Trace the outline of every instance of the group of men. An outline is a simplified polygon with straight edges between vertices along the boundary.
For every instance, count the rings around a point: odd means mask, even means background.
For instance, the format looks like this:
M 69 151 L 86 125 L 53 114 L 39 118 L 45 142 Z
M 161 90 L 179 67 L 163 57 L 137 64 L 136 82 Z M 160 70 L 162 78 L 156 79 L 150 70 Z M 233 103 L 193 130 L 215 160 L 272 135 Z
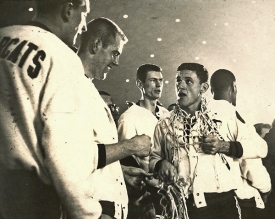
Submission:
M 93 84 L 92 79 L 103 80 L 112 68 L 119 65 L 119 58 L 128 39 L 120 28 L 113 22 L 106 18 L 95 19 L 86 24 L 86 17 L 90 10 L 89 0 L 46 0 L 37 2 L 37 13 L 34 19 L 26 24 L 7 27 L 0 29 L 0 112 L 1 119 L 0 132 L 1 145 L 0 150 L 0 219 L 78 218 L 127 219 L 129 205 L 129 218 L 155 218 L 159 213 L 165 218 L 240 218 L 240 212 L 245 212 L 245 207 L 240 209 L 235 197 L 244 202 L 252 202 L 253 207 L 264 208 L 261 193 L 267 193 L 271 190 L 270 179 L 258 158 L 266 157 L 267 151 L 266 144 L 235 110 L 237 87 L 230 71 L 220 70 L 214 73 L 211 79 L 211 88 L 217 101 L 208 104 L 202 96 L 208 89 L 208 73 L 205 67 L 196 63 L 183 63 L 177 68 L 176 83 L 178 102 L 172 111 L 166 110 L 158 101 L 161 95 L 163 84 L 162 69 L 157 65 L 145 64 L 138 67 L 136 83 L 141 92 L 141 99 L 130 107 L 119 119 L 116 126 L 110 110 Z M 80 44 L 76 54 L 72 48 L 78 36 Z

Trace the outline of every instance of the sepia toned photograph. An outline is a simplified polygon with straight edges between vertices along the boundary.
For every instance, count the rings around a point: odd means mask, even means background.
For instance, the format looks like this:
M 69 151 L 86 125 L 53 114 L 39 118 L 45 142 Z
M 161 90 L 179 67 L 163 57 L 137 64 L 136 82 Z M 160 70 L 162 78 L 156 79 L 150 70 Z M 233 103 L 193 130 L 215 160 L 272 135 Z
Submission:
M 0 219 L 275 219 L 275 139 L 275 87 L 273 83 L 275 79 L 275 0 L 0 0 Z

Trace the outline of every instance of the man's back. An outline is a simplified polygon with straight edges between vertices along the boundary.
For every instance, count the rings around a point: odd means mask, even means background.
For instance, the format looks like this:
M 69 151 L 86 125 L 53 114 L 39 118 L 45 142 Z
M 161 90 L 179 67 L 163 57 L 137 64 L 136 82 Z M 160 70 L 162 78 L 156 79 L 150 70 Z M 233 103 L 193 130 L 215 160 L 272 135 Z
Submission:
M 55 178 L 49 174 L 51 171 L 46 164 L 49 157 L 48 149 L 57 145 L 61 148 L 75 146 L 75 136 L 69 133 L 79 127 L 69 123 L 65 125 L 64 121 L 70 121 L 69 117 L 74 117 L 73 121 L 84 122 L 83 113 L 86 103 L 78 97 L 85 94 L 86 85 L 82 83 L 85 79 L 82 65 L 76 54 L 56 36 L 46 30 L 33 26 L 23 25 L 4 28 L 0 30 L 0 110 L 0 137 L 1 141 L 0 158 L 0 213 L 5 218 L 60 218 L 60 202 L 55 190 L 52 185 Z M 82 146 L 84 141 L 80 141 L 78 147 Z M 70 160 L 72 166 L 75 160 Z M 88 136 L 83 132 L 82 137 Z M 76 136 L 82 136 L 75 132 Z

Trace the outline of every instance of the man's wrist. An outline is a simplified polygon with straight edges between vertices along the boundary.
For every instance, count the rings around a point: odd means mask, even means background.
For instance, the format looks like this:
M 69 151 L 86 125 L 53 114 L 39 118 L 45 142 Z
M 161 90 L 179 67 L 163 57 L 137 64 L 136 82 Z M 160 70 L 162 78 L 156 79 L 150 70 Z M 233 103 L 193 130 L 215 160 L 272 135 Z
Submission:
M 222 141 L 220 141 L 219 153 L 222 153 L 228 155 L 230 152 L 230 142 Z

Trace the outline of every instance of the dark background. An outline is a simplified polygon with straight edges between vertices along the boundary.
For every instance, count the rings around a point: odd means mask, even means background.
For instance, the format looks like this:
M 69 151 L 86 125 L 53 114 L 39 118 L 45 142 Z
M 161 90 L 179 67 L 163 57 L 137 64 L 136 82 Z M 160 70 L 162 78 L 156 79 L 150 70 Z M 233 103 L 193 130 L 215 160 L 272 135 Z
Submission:
M 275 117 L 275 105 L 274 101 L 275 87 L 274 83 L 275 64 L 274 60 L 275 54 L 275 0 L 258 0 L 254 1 L 244 0 L 142 0 L 91 0 L 91 12 L 88 16 L 88 21 L 97 17 L 108 17 L 117 23 L 129 38 L 129 42 L 125 47 L 120 59 L 120 66 L 111 70 L 105 81 L 94 81 L 98 89 L 107 91 L 113 96 L 114 102 L 121 107 L 121 111 L 126 109 L 125 100 L 136 101 L 141 95 L 135 84 L 136 69 L 143 63 L 153 63 L 162 67 L 165 82 L 161 101 L 165 107 L 176 101 L 174 83 L 176 68 L 183 62 L 198 62 L 204 65 L 209 71 L 210 75 L 219 68 L 225 68 L 230 70 L 237 76 L 238 96 L 237 105 L 248 120 L 253 123 L 260 122 L 271 123 Z M 0 3 L 0 26 L 22 23 L 32 18 L 35 13 L 35 5 L 33 1 L 2 1 Z M 211 99 L 210 91 L 205 95 Z M 123 15 L 129 15 L 125 19 Z M 175 22 L 178 18 L 181 22 Z M 163 39 L 158 42 L 158 38 Z M 154 53 L 154 57 L 149 56 Z

